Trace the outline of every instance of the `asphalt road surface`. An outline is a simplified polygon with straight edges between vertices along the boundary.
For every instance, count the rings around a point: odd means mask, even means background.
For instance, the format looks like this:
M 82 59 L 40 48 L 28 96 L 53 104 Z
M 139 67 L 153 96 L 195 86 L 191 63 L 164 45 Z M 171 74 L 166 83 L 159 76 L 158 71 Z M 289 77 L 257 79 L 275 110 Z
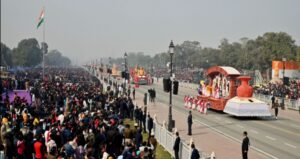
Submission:
M 243 131 L 247 131 L 250 139 L 251 149 L 257 151 L 262 154 L 269 158 L 277 159 L 300 159 L 300 123 L 289 119 L 285 118 L 279 116 L 279 120 L 274 120 L 274 117 L 264 118 L 237 118 L 221 112 L 209 111 L 209 115 L 204 116 L 197 113 L 193 113 L 193 117 L 197 120 L 202 124 L 221 134 L 222 135 L 235 141 L 241 143 L 240 137 Z M 184 103 L 183 101 L 184 95 L 195 95 L 197 94 L 196 90 L 189 90 L 185 88 L 179 88 L 179 95 L 173 95 L 173 108 L 177 111 L 182 112 L 187 114 L 188 110 L 184 108 Z M 156 84 L 149 86 L 139 86 L 141 87 L 135 90 L 142 93 L 148 92 L 146 91 L 151 88 L 155 88 L 156 92 L 156 99 L 160 102 L 168 104 L 169 102 L 169 93 L 163 92 L 162 85 L 154 83 Z

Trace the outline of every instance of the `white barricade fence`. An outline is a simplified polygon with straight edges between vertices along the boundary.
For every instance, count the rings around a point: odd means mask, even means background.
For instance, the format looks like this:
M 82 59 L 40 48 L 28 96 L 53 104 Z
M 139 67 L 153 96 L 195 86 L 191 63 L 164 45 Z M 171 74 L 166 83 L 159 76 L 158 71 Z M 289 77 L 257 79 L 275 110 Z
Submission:
M 159 144 L 174 157 L 174 154 L 173 147 L 176 137 L 173 133 L 169 132 L 163 125 L 158 123 L 156 120 L 157 119 L 153 119 L 153 130 L 156 139 Z M 190 145 L 186 143 L 183 139 L 181 139 L 179 151 L 179 158 L 182 159 L 189 159 L 191 154 L 191 150 Z M 210 155 L 208 155 L 202 151 L 198 148 L 201 158 L 202 159 L 208 159 Z M 148 122 L 146 122 L 146 127 L 148 128 Z M 148 118 L 145 120 L 148 121 Z M 148 131 L 148 129 L 146 130 Z

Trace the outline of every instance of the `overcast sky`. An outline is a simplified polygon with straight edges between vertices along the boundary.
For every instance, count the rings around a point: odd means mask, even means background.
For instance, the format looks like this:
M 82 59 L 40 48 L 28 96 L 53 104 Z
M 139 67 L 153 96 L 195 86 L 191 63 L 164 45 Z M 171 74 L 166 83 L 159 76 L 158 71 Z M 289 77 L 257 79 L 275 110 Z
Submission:
M 143 52 L 150 55 L 166 51 L 171 39 L 175 44 L 179 44 L 186 40 L 194 40 L 199 41 L 203 47 L 217 47 L 222 38 L 227 38 L 230 42 L 237 41 L 243 37 L 255 38 L 260 35 L 266 32 L 277 32 L 281 31 L 286 32 L 293 37 L 298 45 L 300 44 L 300 0 L 1 0 L 1 41 L 11 48 L 16 47 L 18 43 L 21 39 L 34 37 L 42 42 L 42 26 L 38 31 L 36 28 L 38 17 L 43 6 L 46 8 L 46 41 L 49 46 L 49 50 L 53 49 L 57 49 L 73 60 L 77 59 L 81 62 L 102 57 L 118 57 L 123 56 L 124 52 Z

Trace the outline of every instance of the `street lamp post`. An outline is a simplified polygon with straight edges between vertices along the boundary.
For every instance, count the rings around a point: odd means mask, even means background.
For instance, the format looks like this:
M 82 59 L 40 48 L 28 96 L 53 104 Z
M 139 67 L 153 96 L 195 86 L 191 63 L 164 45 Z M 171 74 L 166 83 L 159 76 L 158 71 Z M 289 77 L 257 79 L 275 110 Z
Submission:
M 172 73 L 173 66 L 172 68 L 173 63 L 172 59 L 174 54 L 174 45 L 172 40 L 169 46 L 170 62 L 170 85 L 169 100 L 169 108 L 168 123 L 168 131 L 169 129 L 170 133 L 175 125 L 175 123 L 172 118 L 172 80 L 173 74 L 172 76 L 173 72 Z

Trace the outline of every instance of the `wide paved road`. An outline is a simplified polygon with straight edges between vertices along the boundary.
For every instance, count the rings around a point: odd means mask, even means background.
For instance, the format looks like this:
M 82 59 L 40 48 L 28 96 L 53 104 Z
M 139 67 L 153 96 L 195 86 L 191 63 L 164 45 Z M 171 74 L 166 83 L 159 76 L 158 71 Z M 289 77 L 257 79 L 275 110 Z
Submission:
M 207 126 L 221 134 L 237 142 L 241 142 L 240 139 L 243 131 L 248 131 L 249 136 L 251 141 L 251 149 L 259 152 L 263 154 L 269 158 L 288 159 L 300 159 L 300 123 L 292 120 L 283 118 L 279 118 L 279 120 L 275 120 L 272 118 L 239 118 L 233 117 L 227 114 L 219 112 L 209 111 L 209 115 L 203 116 L 204 115 L 199 115 L 195 112 L 193 116 L 195 119 L 200 121 L 203 125 Z M 175 110 L 186 113 L 189 112 L 183 106 L 184 104 L 183 99 L 184 95 L 196 95 L 196 91 L 190 90 L 183 88 L 179 88 L 179 95 L 173 95 L 173 109 L 177 109 Z M 155 88 L 157 96 L 157 100 L 164 103 L 168 104 L 169 100 L 169 93 L 163 92 L 162 85 L 158 84 L 156 84 L 149 86 L 139 86 L 141 87 L 135 90 L 144 93 L 150 88 Z

